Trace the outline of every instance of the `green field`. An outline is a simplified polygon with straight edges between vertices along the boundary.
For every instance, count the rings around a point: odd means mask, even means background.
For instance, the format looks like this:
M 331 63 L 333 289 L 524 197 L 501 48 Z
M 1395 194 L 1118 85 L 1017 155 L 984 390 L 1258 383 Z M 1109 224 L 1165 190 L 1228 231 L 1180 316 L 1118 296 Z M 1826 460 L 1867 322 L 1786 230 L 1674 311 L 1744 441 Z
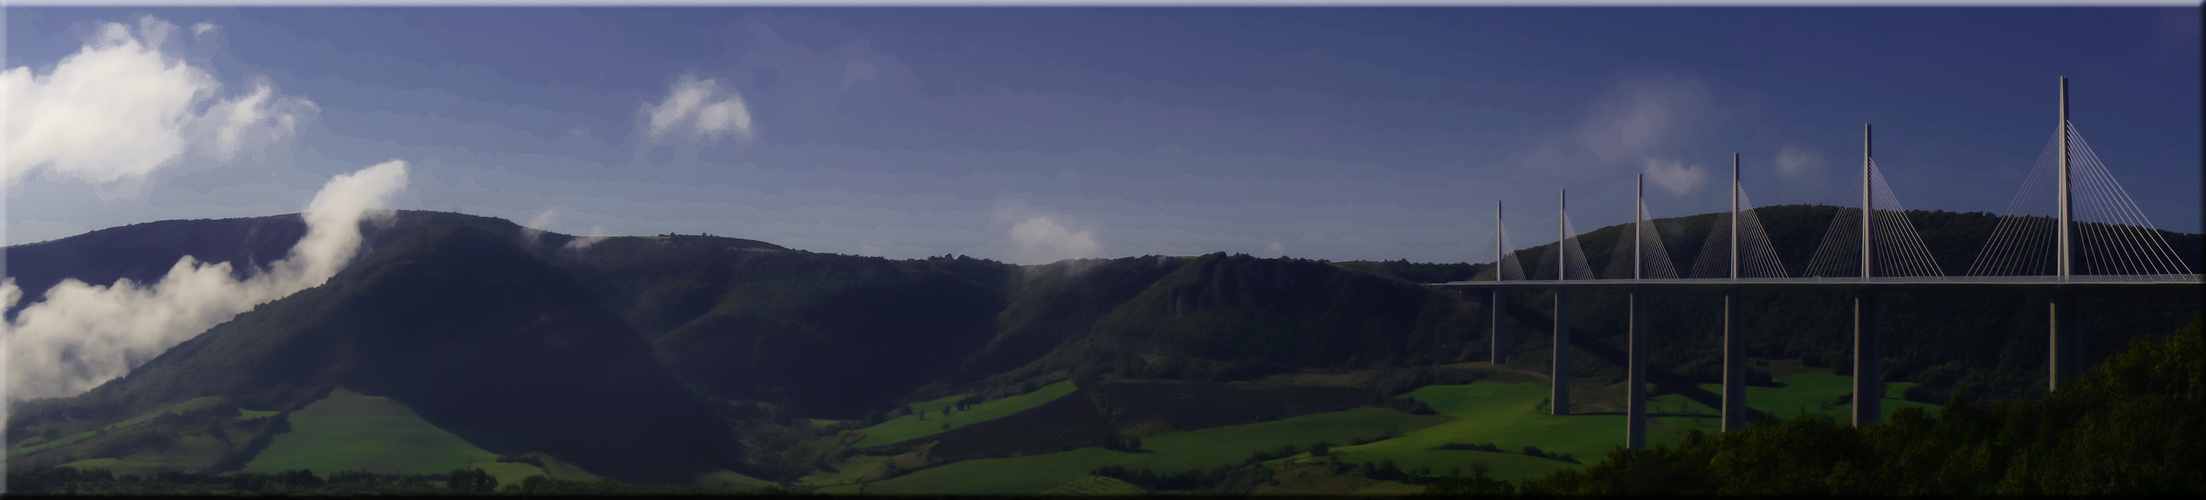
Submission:
M 154 419 L 165 413 L 180 412 L 201 409 L 220 404 L 221 398 L 204 395 L 163 409 L 146 413 L 106 427 L 107 431 L 112 431 L 133 426 Z M 87 431 L 65 436 L 41 444 L 9 450 L 7 454 L 10 457 L 26 454 L 73 443 L 96 436 L 96 431 Z
M 865 429 L 866 437 L 851 447 L 864 448 L 895 443 L 945 432 L 944 424 L 948 423 L 952 429 L 1005 416 L 1052 401 L 1074 391 L 1076 387 L 1069 381 L 1062 381 L 1044 386 L 1030 393 L 975 404 L 969 410 L 943 415 L 941 410 L 966 396 L 960 395 L 910 405 L 913 412 L 926 412 L 927 417 L 923 420 L 917 415 L 904 415 Z
M 1083 495 L 1106 496 L 1141 495 L 1149 493 L 1140 487 L 1121 480 L 1091 475 L 1080 477 L 1040 493 L 1044 495 Z
M 772 482 L 766 481 L 723 469 L 699 475 L 691 481 L 693 486 L 712 488 L 735 489 L 759 489 L 774 486 Z
M 889 461 L 890 457 L 878 456 L 855 456 L 839 464 L 835 464 L 836 472 L 817 472 L 803 477 L 799 480 L 799 484 L 818 486 L 828 486 L 846 484 L 854 484 L 859 477 L 867 473 L 878 469 Z
M 442 473 L 464 467 L 480 468 L 496 476 L 501 484 L 516 484 L 527 476 L 545 474 L 542 469 L 526 463 L 496 463 L 497 454 L 482 449 L 421 419 L 413 410 L 389 398 L 362 395 L 341 388 L 331 392 L 329 396 L 289 415 L 291 431 L 281 435 L 244 467 L 247 472 L 276 472 L 303 468 L 323 474 L 341 470 L 360 470 L 414 474 Z
M 1382 408 L 1365 407 L 1341 411 L 1306 415 L 1274 421 L 1162 434 L 1143 439 L 1144 449 L 1154 453 L 1122 453 L 1093 447 L 1046 455 L 968 460 L 922 470 L 868 485 L 866 493 L 901 494 L 1032 494 L 1068 484 L 1098 467 L 1111 465 L 1167 471 L 1175 471 L 1239 464 L 1255 451 L 1267 451 L 1291 444 L 1302 447 L 1318 441 L 1344 443 L 1352 439 L 1377 437 L 1387 426 L 1406 431 L 1442 423 L 1447 417 L 1412 415 Z M 856 485 L 821 488 L 822 493 L 857 493 Z
M 167 471 L 199 472 L 211 468 L 230 449 L 229 445 L 206 435 L 195 434 L 178 437 L 172 445 L 139 452 L 120 458 L 100 458 L 84 460 L 61 465 L 81 469 L 99 468 L 108 470 L 117 475 L 133 474 L 142 476 Z
M 1562 452 L 1588 463 L 1601 459 L 1612 448 L 1623 444 L 1625 417 L 1612 414 L 1553 416 L 1535 408 L 1550 396 L 1548 387 L 1539 384 L 1481 382 L 1468 385 L 1423 387 L 1408 394 L 1456 420 L 1411 432 L 1397 438 L 1363 445 L 1334 447 L 1343 462 L 1374 462 L 1392 460 L 1405 470 L 1428 468 L 1436 474 L 1447 474 L 1459 468 L 1469 470 L 1473 461 L 1487 463 L 1494 478 L 1509 479 L 1535 477 L 1576 464 L 1522 455 L 1523 446 L 1536 446 L 1548 452 Z M 1831 374 L 1826 370 L 1791 374 L 1778 378 L 1786 387 L 1748 387 L 1748 405 L 1765 411 L 1789 408 L 1778 415 L 1792 417 L 1805 408 L 1808 413 L 1845 419 L 1851 405 L 1835 405 L 1838 395 L 1851 393 L 1851 378 Z M 1649 397 L 1649 446 L 1676 445 L 1690 429 L 1716 435 L 1720 430 L 1720 411 L 1675 393 Z M 1900 407 L 1922 407 L 1933 415 L 1939 407 L 1897 399 L 1913 383 L 1891 383 L 1881 409 L 1887 418 Z M 1503 453 L 1434 449 L 1446 443 L 1494 443 Z M 1703 384 L 1703 388 L 1720 395 L 1720 384 Z
M 1845 421 L 1850 419 L 1850 405 L 1835 405 L 1838 396 L 1852 394 L 1852 377 L 1836 375 L 1826 368 L 1791 374 L 1775 378 L 1786 387 L 1747 387 L 1748 406 L 1782 417 L 1791 417 L 1803 414 L 1818 414 Z M 1887 418 L 1896 410 L 1903 407 L 1923 407 L 1930 415 L 1936 415 L 1940 406 L 1899 399 L 1905 390 L 1919 384 L 1904 382 L 1888 383 L 1885 396 L 1880 406 L 1882 415 Z M 1703 384 L 1702 386 L 1720 394 L 1720 384 Z
M 281 413 L 277 411 L 241 410 L 239 415 L 234 419 L 238 421 L 249 421 L 273 416 Z
M 1533 445 L 1549 452 L 1569 453 L 1583 462 L 1597 459 L 1613 447 L 1623 444 L 1625 416 L 1618 414 L 1554 416 L 1536 407 L 1551 395 L 1548 387 L 1532 382 L 1507 383 L 1479 382 L 1467 385 L 1426 386 L 1407 394 L 1456 420 L 1408 433 L 1395 439 L 1355 446 L 1334 448 L 1345 463 L 1391 459 L 1404 469 L 1428 468 L 1442 475 L 1458 467 L 1469 470 L 1472 462 L 1484 462 L 1492 468 L 1491 476 L 1502 479 L 1538 476 L 1560 468 L 1576 467 L 1569 463 L 1522 455 L 1522 448 Z M 1505 453 L 1433 449 L 1448 443 L 1494 443 Z M 1681 436 L 1650 431 L 1649 444 L 1675 443 Z
M 1393 461 L 1404 470 L 1427 469 L 1439 476 L 1473 469 L 1473 464 L 1484 463 L 1493 477 L 1517 481 L 1580 465 L 1522 454 L 1527 445 L 1553 453 L 1568 453 L 1585 464 L 1597 461 L 1623 442 L 1625 417 L 1621 414 L 1551 415 L 1536 408 L 1551 395 L 1548 387 L 1535 383 L 1480 382 L 1464 385 L 1422 387 L 1406 395 L 1431 405 L 1441 416 L 1415 416 L 1376 407 L 1301 416 L 1284 420 L 1164 434 L 1144 439 L 1144 448 L 1155 453 L 1131 454 L 1092 448 L 1035 456 L 960 461 L 869 484 L 866 493 L 903 494 L 1030 494 L 1055 488 L 1072 488 L 1096 467 L 1111 465 L 1169 471 L 1238 464 L 1252 452 L 1292 444 L 1303 447 L 1320 440 L 1335 443 L 1333 453 L 1347 463 Z M 1785 387 L 1748 387 L 1748 404 L 1784 417 L 1806 412 L 1844 419 L 1849 406 L 1834 404 L 1839 395 L 1851 393 L 1851 379 L 1822 370 L 1789 374 L 1777 378 Z M 1650 396 L 1649 446 L 1675 446 L 1693 428 L 1712 434 L 1720 431 L 1719 411 L 1674 393 Z M 1910 383 L 1891 383 L 1882 408 L 1887 416 L 1901 407 L 1917 406 L 1935 414 L 1937 406 L 1896 399 Z M 1435 449 L 1447 443 L 1494 443 L 1502 452 Z M 1374 437 L 1389 425 L 1402 432 L 1397 438 L 1348 447 L 1349 439 Z M 856 472 L 807 476 L 807 484 L 833 484 Z M 856 484 L 821 488 L 822 493 L 857 493 Z M 848 471 L 871 470 L 859 460 L 881 460 L 863 457 L 847 463 Z M 1311 460 L 1305 453 L 1290 460 Z M 1718 384 L 1704 387 L 1719 394 Z

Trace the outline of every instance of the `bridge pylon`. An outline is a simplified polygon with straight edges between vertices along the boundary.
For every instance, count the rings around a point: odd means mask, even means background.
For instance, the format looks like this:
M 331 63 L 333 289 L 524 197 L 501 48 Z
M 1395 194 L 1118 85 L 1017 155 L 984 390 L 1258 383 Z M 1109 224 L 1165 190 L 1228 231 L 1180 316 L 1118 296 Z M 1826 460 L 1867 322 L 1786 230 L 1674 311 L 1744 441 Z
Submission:
M 1492 292 L 1490 299 L 1490 306 L 1492 310 L 1492 316 L 1489 342 L 1490 352 L 1490 362 L 1497 367 L 1505 361 L 1506 353 L 1502 331 L 1503 311 L 1501 289 L 1497 286 Z M 1504 264 L 1506 253 L 1502 223 L 1503 217 L 1503 203 L 1497 200 L 1495 245 L 1496 251 L 1495 278 L 1497 282 L 1505 279 Z
M 2068 99 L 2068 78 L 2062 75 L 2059 80 L 2059 126 L 2057 139 L 2059 146 L 2058 169 L 2056 264 L 2058 278 L 2063 281 L 2071 279 L 2072 272 L 2071 223 L 2072 225 L 2070 130 Z M 2072 371 L 2073 360 L 2068 358 L 2073 349 L 2063 349 L 2063 323 L 2071 326 L 2066 333 L 2074 335 L 2074 303 L 2056 293 L 2048 303 L 2049 355 L 2048 392 L 2058 390 L 2066 368 Z M 2064 302 L 2068 311 L 2062 311 Z
M 1558 286 L 1554 294 L 1553 335 L 1551 362 L 1551 415 L 1570 415 L 1570 394 L 1571 376 L 1569 360 L 1570 335 L 1566 313 L 1566 292 Z M 1566 280 L 1568 275 L 1566 245 L 1569 240 L 1567 217 L 1567 189 L 1561 189 L 1558 195 L 1558 206 L 1557 281 Z
M 1644 449 L 1646 445 L 1646 421 L 1645 366 L 1646 338 L 1645 323 L 1646 309 L 1644 303 L 1646 299 L 1638 289 L 1634 288 L 1629 293 L 1627 403 L 1626 447 L 1630 449 Z M 1633 280 L 1642 279 L 1642 265 L 1643 255 L 1641 247 L 1644 219 L 1641 212 L 1643 207 L 1643 173 L 1635 184 L 1634 233 L 1632 248 Z
M 1743 326 L 1740 322 L 1740 306 L 1738 292 L 1734 289 L 1726 289 L 1724 296 L 1723 325 L 1723 380 L 1721 418 L 1721 431 L 1726 433 L 1743 428 L 1746 406 L 1744 389 L 1746 372 L 1743 337 Z M 1731 191 L 1729 277 L 1733 280 L 1740 279 L 1739 250 L 1739 218 L 1740 206 L 1739 155 L 1734 152 Z
M 1853 372 L 1852 423 L 1857 427 L 1869 425 L 1880 419 L 1883 393 L 1881 379 L 1881 349 L 1876 322 L 1876 297 L 1868 292 L 1856 292 L 1854 296 L 1855 326 Z M 1865 122 L 1862 177 L 1861 276 L 1865 282 L 1873 277 L 1872 252 L 1872 183 L 1873 171 L 1870 125 Z

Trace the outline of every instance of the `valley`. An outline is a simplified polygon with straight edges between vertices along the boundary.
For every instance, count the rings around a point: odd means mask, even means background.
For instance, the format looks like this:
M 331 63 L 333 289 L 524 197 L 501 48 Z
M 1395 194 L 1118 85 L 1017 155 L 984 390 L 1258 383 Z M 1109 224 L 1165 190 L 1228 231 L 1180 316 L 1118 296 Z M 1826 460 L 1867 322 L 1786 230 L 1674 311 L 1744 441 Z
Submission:
M 746 239 L 680 235 L 608 238 L 576 251 L 573 236 L 526 232 L 509 221 L 437 212 L 401 212 L 388 223 L 364 226 L 366 252 L 326 284 L 254 308 L 79 396 L 14 402 L 7 426 L 10 473 L 61 469 L 135 477 L 279 478 L 303 469 L 327 482 L 343 471 L 358 491 L 412 491 L 478 470 L 498 487 L 532 491 L 762 491 L 855 494 L 1217 493 L 1404 494 L 1473 474 L 1520 484 L 1561 471 L 1585 470 L 1623 442 L 1620 298 L 1592 292 L 1573 300 L 1573 414 L 1549 415 L 1545 297 L 1529 291 L 1507 298 L 1508 363 L 1487 363 L 1486 326 L 1495 312 L 1482 297 L 1421 285 L 1490 273 L 1486 265 L 1260 259 L 1243 255 L 1147 256 L 1016 266 L 958 255 L 898 260 L 807 252 Z M 1955 393 L 1990 402 L 2043 394 L 2042 311 L 2029 296 L 1911 294 L 1888 299 L 1889 331 L 1884 412 L 1936 415 Z M 1841 370 L 1847 346 L 1839 302 L 1812 292 L 1775 292 L 1750 299 L 1748 355 L 1763 382 L 1747 388 L 1748 406 L 1775 419 L 1846 416 L 1850 379 Z M 1717 430 L 1716 321 L 1693 293 L 1655 297 L 1650 328 L 1665 339 L 1650 351 L 1650 445 L 1676 448 Z M 77 255 L 250 260 L 288 242 L 256 239 L 263 248 L 163 244 L 128 232 L 283 235 L 294 222 L 279 217 L 142 224 L 7 250 L 29 298 L 62 277 L 143 279 L 155 266 L 113 266 Z M 2103 359 L 2136 335 L 2172 330 L 2196 314 L 2197 296 L 2093 298 L 2088 328 L 2122 334 L 2091 338 L 2081 349 Z M 1773 235 L 1808 235 L 1835 210 L 1784 206 L 1764 214 Z M 1967 254 L 1951 242 L 1974 235 L 1975 215 L 1920 213 L 1956 234 L 1924 233 L 1938 255 Z M 1663 222 L 1679 231 L 1708 230 L 1697 215 Z M 1616 237 L 1612 226 L 1587 233 L 1586 241 Z M 2198 246 L 2198 235 L 2171 235 L 2178 245 Z

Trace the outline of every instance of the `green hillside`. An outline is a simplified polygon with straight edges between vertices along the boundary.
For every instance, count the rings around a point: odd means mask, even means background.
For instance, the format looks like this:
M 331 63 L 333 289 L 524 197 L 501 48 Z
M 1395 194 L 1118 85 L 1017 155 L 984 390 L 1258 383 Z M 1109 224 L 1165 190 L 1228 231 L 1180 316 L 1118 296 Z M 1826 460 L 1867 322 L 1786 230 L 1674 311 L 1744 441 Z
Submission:
M 937 434 L 955 427 L 961 427 L 1005 416 L 1043 404 L 1072 393 L 1076 389 L 1070 380 L 1047 385 L 1032 393 L 974 404 L 967 409 L 945 414 L 941 413 L 942 408 L 951 406 L 967 396 L 959 395 L 908 405 L 913 414 L 897 417 L 865 429 L 866 438 L 850 446 L 854 449 L 891 444 Z M 933 413 L 935 417 L 925 420 L 920 413 Z
M 1579 467 L 1521 453 L 1526 445 L 1592 462 L 1621 441 L 1622 417 L 1612 413 L 1626 349 L 1622 292 L 1586 291 L 1573 295 L 1571 352 L 1582 414 L 1557 418 L 1539 411 L 1545 380 L 1492 374 L 1548 372 L 1552 292 L 1512 290 L 1501 312 L 1510 359 L 1478 380 L 1433 378 L 1439 367 L 1487 358 L 1488 295 L 1424 285 L 1491 273 L 1484 264 L 1320 261 L 1215 254 L 1089 259 L 1026 267 L 956 255 L 898 260 L 808 252 L 750 240 L 694 235 L 613 237 L 570 248 L 571 236 L 525 231 L 508 221 L 446 213 L 402 212 L 392 223 L 371 228 L 366 254 L 327 284 L 260 306 L 79 397 L 17 402 L 8 422 L 10 469 L 222 472 L 334 467 L 346 461 L 427 473 L 487 456 L 533 454 L 558 460 L 539 465 L 495 464 L 503 482 L 522 467 L 568 467 L 634 484 L 823 485 L 826 493 L 1126 492 L 1155 489 L 1095 473 L 1102 466 L 1184 472 L 1230 466 L 1269 470 L 1337 493 L 1395 491 L 1429 479 L 1345 470 L 1330 464 L 1388 463 L 1437 475 L 1478 466 L 1504 479 Z M 1886 414 L 1935 406 L 1957 391 L 1989 402 L 2044 394 L 2046 295 L 1967 291 L 1881 294 Z M 1747 353 L 1775 372 L 1774 385 L 1748 388 L 1749 406 L 1775 417 L 1843 416 L 1850 393 L 1851 311 L 1847 295 L 1811 291 L 1756 291 L 1743 298 Z M 138 224 L 7 250 L 30 295 L 62 277 L 142 279 L 152 264 L 187 254 L 248 262 L 295 242 L 296 216 Z M 1653 443 L 1679 445 L 1691 431 L 1715 429 L 1722 325 L 1715 294 L 1667 291 L 1647 296 Z M 2083 361 L 2105 358 L 2134 336 L 2166 331 L 2196 315 L 2202 300 L 2189 292 L 2144 292 L 2080 298 Z M 1962 272 L 1997 219 L 1985 214 L 1909 213 L 1949 275 Z M 1778 206 L 1758 210 L 1784 261 L 1797 272 L 1840 207 Z M 1655 220 L 1679 269 L 1689 271 L 1717 214 Z M 1624 227 L 1610 225 L 1579 236 L 1593 268 L 1603 270 Z M 424 443 L 371 459 L 370 430 L 388 428 Z M 2180 252 L 2199 249 L 2199 235 L 2168 234 Z M 1334 445 L 1326 458 L 1305 454 L 1319 440 Z M 1143 452 L 1112 451 L 1117 447 L 1138 436 Z M 1536 266 L 1545 246 L 1518 254 Z M 1496 444 L 1500 452 L 1462 449 L 1471 443 Z M 217 402 L 168 412 L 187 400 Z
M 416 413 L 402 404 L 387 398 L 363 395 L 341 388 L 332 391 L 329 396 L 289 415 L 292 431 L 279 436 L 242 469 L 246 471 L 271 473 L 297 469 L 324 471 L 357 470 L 411 474 L 441 473 L 461 468 L 481 468 L 495 475 L 501 484 L 517 484 L 530 475 L 545 475 L 544 469 L 525 463 L 499 463 L 497 454 L 482 449 L 421 419 Z
M 1253 452 L 1273 450 L 1286 445 L 1301 446 L 1320 441 L 1346 442 L 1353 439 L 1378 437 L 1388 429 L 1415 429 L 1442 421 L 1440 417 L 1412 415 L 1380 408 L 1362 408 L 1344 411 L 1307 415 L 1274 421 L 1164 434 L 1143 438 L 1144 453 L 1126 453 L 1093 447 L 1043 455 L 959 461 L 867 485 L 867 493 L 908 494 L 1033 494 L 1075 481 L 1096 468 L 1108 465 L 1165 470 L 1185 470 L 1240 463 Z M 821 492 L 855 492 L 856 487 L 833 487 Z
M 297 410 L 339 385 L 388 396 L 417 411 L 423 420 L 486 449 L 505 454 L 544 452 L 607 476 L 637 481 L 685 483 L 696 474 L 737 464 L 733 436 L 656 363 L 650 348 L 579 284 L 555 268 L 489 231 L 461 225 L 426 231 L 377 250 L 323 285 L 259 307 L 172 349 L 123 377 L 77 397 L 20 405 L 9 423 L 12 436 L 40 425 L 66 425 L 70 418 L 100 420 L 102 415 L 124 415 L 186 395 L 218 396 L 243 407 Z

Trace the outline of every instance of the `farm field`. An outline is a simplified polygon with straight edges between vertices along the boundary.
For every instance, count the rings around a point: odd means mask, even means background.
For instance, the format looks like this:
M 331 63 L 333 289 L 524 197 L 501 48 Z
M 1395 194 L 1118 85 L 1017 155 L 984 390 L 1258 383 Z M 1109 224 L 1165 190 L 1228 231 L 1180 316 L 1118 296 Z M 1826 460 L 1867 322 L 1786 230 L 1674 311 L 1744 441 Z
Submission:
M 242 422 L 254 420 L 273 416 L 279 414 L 279 411 L 247 410 L 241 409 L 235 420 Z
M 214 466 L 224 453 L 229 450 L 229 445 L 202 434 L 180 436 L 172 446 L 156 450 L 143 451 L 120 458 L 102 458 L 83 460 L 61 465 L 80 469 L 103 468 L 117 475 L 133 474 L 142 476 L 167 471 L 202 471 Z
M 699 475 L 693 480 L 692 485 L 701 487 L 716 488 L 754 489 L 770 487 L 774 483 L 723 469 Z M 505 484 L 502 477 L 501 484 Z
M 1850 419 L 1850 405 L 1835 404 L 1839 396 L 1852 394 L 1852 377 L 1834 374 L 1830 369 L 1812 369 L 1775 378 L 1786 387 L 1747 387 L 1747 401 L 1749 406 L 1782 417 L 1790 417 L 1805 414 L 1818 414 L 1841 420 Z M 1887 418 L 1896 410 L 1903 407 L 1922 407 L 1931 415 L 1936 415 L 1941 406 L 1900 399 L 1906 389 L 1918 385 L 1910 382 L 1889 382 L 1880 408 L 1882 415 Z M 1716 384 L 1702 384 L 1702 386 L 1720 394 L 1721 386 Z M 1706 410 L 1712 415 L 1716 410 Z
M 153 419 L 165 413 L 174 413 L 207 408 L 221 403 L 221 397 L 203 396 L 173 405 L 167 408 L 146 413 L 105 427 L 108 432 L 130 427 Z M 7 455 L 11 457 L 35 452 L 50 448 L 71 444 L 94 436 L 96 431 L 86 431 L 58 438 L 48 442 L 9 450 Z
M 1581 461 L 1596 459 L 1623 442 L 1624 417 L 1620 414 L 1553 416 L 1537 407 L 1550 396 L 1548 386 L 1529 382 L 1506 383 L 1480 382 L 1466 385 L 1426 386 L 1405 395 L 1430 405 L 1438 412 L 1455 418 L 1449 422 L 1410 432 L 1396 438 L 1357 446 L 1334 447 L 1342 462 L 1375 462 L 1392 459 L 1404 470 L 1428 468 L 1439 474 L 1458 468 L 1469 470 L 1473 462 L 1483 462 L 1492 468 L 1491 477 L 1511 480 L 1542 475 L 1553 470 L 1577 466 L 1564 462 L 1522 455 L 1522 448 L 1533 445 L 1549 452 L 1569 453 Z M 1434 449 L 1448 443 L 1494 443 L 1503 453 Z M 1678 442 L 1680 436 L 1650 432 L 1650 445 Z
M 897 417 L 865 429 L 866 437 L 851 447 L 862 448 L 896 443 L 941 433 L 948 430 L 1002 417 L 1044 404 L 1071 393 L 1076 389 L 1069 380 L 1047 385 L 1025 394 L 975 404 L 967 411 L 957 411 L 947 415 L 941 414 L 941 409 L 965 397 L 960 395 L 910 405 L 912 410 L 933 415 L 922 420 L 920 415 L 906 415 Z
M 1149 493 L 1140 487 L 1121 480 L 1091 475 L 1078 478 L 1042 492 L 1043 495 L 1079 495 L 1100 496 L 1140 495 Z
M 834 465 L 836 472 L 817 472 L 800 478 L 799 483 L 804 485 L 827 486 L 846 484 L 854 484 L 858 478 L 887 464 L 891 457 L 879 456 L 866 456 L 862 455 L 852 457 L 840 463 Z
M 463 467 L 477 467 L 496 476 L 500 484 L 515 484 L 528 476 L 545 474 L 541 468 L 525 463 L 497 463 L 498 455 L 482 449 L 421 419 L 412 409 L 388 398 L 363 395 L 342 388 L 332 391 L 329 396 L 289 415 L 291 431 L 281 435 L 244 467 L 245 471 L 270 473 L 304 468 L 324 474 L 345 469 L 414 474 L 442 473 Z
M 1045 455 L 967 460 L 923 470 L 867 485 L 866 493 L 907 494 L 1033 494 L 1066 484 L 1108 464 L 1168 472 L 1242 463 L 1252 452 L 1271 450 L 1290 444 L 1301 448 L 1318 441 L 1344 443 L 1352 439 L 1377 437 L 1390 426 L 1401 432 L 1445 422 L 1446 417 L 1413 415 L 1388 409 L 1366 407 L 1334 412 L 1311 414 L 1281 420 L 1162 434 L 1143 439 L 1144 449 L 1153 453 L 1124 453 L 1092 447 Z M 822 493 L 857 493 L 856 485 L 822 488 Z
M 1121 453 L 1093 447 L 1043 455 L 958 461 L 867 485 L 866 493 L 911 494 L 1028 494 L 1057 488 L 1084 489 L 1074 485 L 1096 467 L 1110 465 L 1168 471 L 1236 464 L 1255 451 L 1276 449 L 1288 443 L 1303 448 L 1318 440 L 1333 443 L 1332 454 L 1345 463 L 1393 461 L 1404 470 L 1426 469 L 1440 476 L 1484 464 L 1495 478 L 1521 480 L 1580 465 L 1522 454 L 1524 447 L 1535 446 L 1549 453 L 1568 453 L 1581 462 L 1595 462 L 1624 441 L 1624 416 L 1616 411 L 1553 417 L 1540 407 L 1550 394 L 1546 385 L 1532 382 L 1481 382 L 1464 385 L 1426 386 L 1404 395 L 1430 404 L 1441 416 L 1418 416 L 1372 407 L 1306 415 L 1282 420 L 1162 434 L 1144 439 L 1144 449 L 1154 453 Z M 1749 387 L 1748 404 L 1766 411 L 1791 406 L 1815 414 L 1844 418 L 1848 406 L 1835 404 L 1838 395 L 1850 393 L 1850 378 L 1831 374 L 1828 370 L 1810 369 L 1776 377 L 1785 387 Z M 1649 397 L 1649 446 L 1674 446 L 1694 428 L 1711 434 L 1721 430 L 1718 410 L 1676 394 L 1662 394 Z M 1937 406 L 1896 399 L 1910 383 L 1891 383 L 1884 404 L 1886 416 L 1901 407 L 1918 406 L 1935 413 Z M 1493 443 L 1501 452 L 1436 449 L 1448 443 Z M 1377 437 L 1390 425 L 1400 433 L 1395 438 L 1350 446 L 1350 439 Z M 819 474 L 805 479 L 808 484 L 834 484 L 846 474 Z M 846 463 L 850 471 L 872 470 L 867 466 L 881 457 L 860 457 Z M 857 493 L 857 484 L 821 488 L 822 493 Z M 1312 461 L 1307 453 L 1279 461 Z M 1720 385 L 1703 387 L 1720 394 Z

